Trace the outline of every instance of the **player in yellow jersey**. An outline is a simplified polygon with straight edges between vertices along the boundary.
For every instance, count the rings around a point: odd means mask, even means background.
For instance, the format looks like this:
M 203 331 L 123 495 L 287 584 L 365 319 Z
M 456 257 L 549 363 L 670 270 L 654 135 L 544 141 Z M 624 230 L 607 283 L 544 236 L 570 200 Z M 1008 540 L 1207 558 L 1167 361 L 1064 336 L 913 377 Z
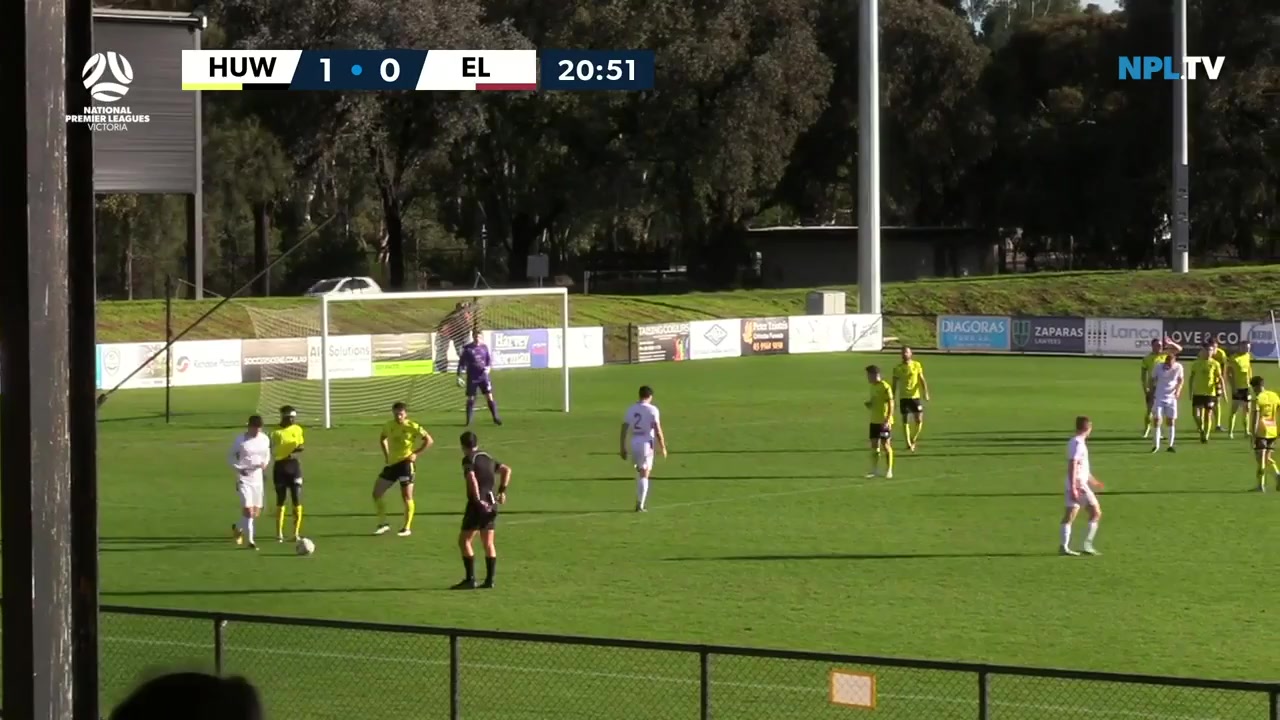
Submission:
M 304 435 L 302 427 L 296 422 L 297 412 L 293 407 L 286 405 L 280 409 L 280 423 L 270 434 L 270 441 L 273 458 L 273 481 L 277 503 L 277 542 L 283 542 L 287 500 L 291 500 L 294 509 L 293 540 L 297 540 L 301 535 L 303 512 L 302 497 L 303 475 L 299 455 L 304 449 Z
M 1265 389 L 1262 377 L 1254 377 L 1251 381 L 1254 397 L 1251 425 L 1253 429 L 1254 446 L 1257 463 L 1256 475 L 1258 492 L 1266 492 L 1266 473 L 1268 469 L 1276 474 L 1277 491 L 1280 491 L 1280 469 L 1277 465 L 1273 455 L 1274 446 L 1278 435 L 1277 422 L 1280 415 L 1280 394 Z
M 378 519 L 378 525 L 374 534 L 378 536 L 389 531 L 390 527 L 385 521 L 385 504 L 382 497 L 392 485 L 399 484 L 404 505 L 404 525 L 398 536 L 405 537 L 411 535 L 411 528 L 416 508 L 414 498 L 415 463 L 419 455 L 433 445 L 433 438 L 423 426 L 408 418 L 406 404 L 397 401 L 392 408 L 393 418 L 384 425 L 380 441 L 385 464 L 376 481 L 373 493 Z
M 1210 356 L 1218 362 L 1223 374 L 1223 380 L 1214 409 L 1214 423 L 1217 432 L 1223 432 L 1222 414 L 1224 407 L 1228 405 L 1226 393 L 1226 377 L 1229 361 L 1228 353 L 1216 338 L 1210 338 L 1209 343 Z
M 1217 402 L 1217 398 L 1222 392 L 1223 373 L 1221 365 L 1212 357 L 1210 348 L 1206 347 L 1201 350 L 1197 359 L 1192 365 L 1190 381 L 1193 412 L 1201 442 L 1206 444 L 1213 428 L 1213 412 Z
M 1153 411 L 1154 376 L 1153 372 L 1157 365 L 1163 363 L 1170 352 L 1176 355 L 1182 352 L 1182 346 L 1166 336 L 1162 339 L 1152 339 L 1150 345 L 1151 351 L 1141 359 L 1140 382 L 1144 396 L 1144 418 L 1145 428 L 1143 438 L 1148 438 L 1155 422 Z
M 1238 416 L 1243 414 L 1247 423 L 1252 414 L 1251 401 L 1252 360 L 1250 342 L 1245 338 L 1232 351 L 1226 366 L 1227 382 L 1231 391 L 1231 413 L 1229 423 L 1229 437 L 1233 438 Z
M 911 348 L 903 347 L 901 353 L 902 362 L 894 368 L 892 375 L 893 379 L 892 388 L 897 398 L 908 449 L 913 453 L 922 431 L 924 416 L 924 402 L 928 402 L 930 398 L 928 385 L 922 365 L 919 361 L 914 360 Z
M 885 460 L 885 478 L 893 477 L 894 453 L 891 442 L 894 413 L 894 394 L 892 385 L 882 378 L 880 369 L 873 364 L 865 369 L 868 382 L 870 386 L 870 396 L 865 405 L 869 411 L 869 436 L 871 452 L 871 468 L 866 477 L 870 478 L 879 476 L 879 463 L 882 456 Z

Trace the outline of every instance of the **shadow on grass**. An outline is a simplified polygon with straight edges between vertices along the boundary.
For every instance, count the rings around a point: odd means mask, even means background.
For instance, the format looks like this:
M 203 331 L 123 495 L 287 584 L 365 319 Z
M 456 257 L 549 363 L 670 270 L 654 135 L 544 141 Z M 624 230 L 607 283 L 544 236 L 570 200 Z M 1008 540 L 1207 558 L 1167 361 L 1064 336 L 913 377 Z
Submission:
M 258 589 L 225 588 L 207 589 L 169 590 L 117 591 L 101 592 L 103 597 L 175 597 L 198 596 L 241 596 L 291 594 L 352 594 L 407 592 L 418 592 L 435 588 L 411 587 L 314 588 L 298 587 L 286 587 L 282 588 Z
M 716 556 L 702 557 L 676 557 L 664 558 L 665 561 L 684 562 L 711 561 L 799 561 L 822 560 L 900 560 L 923 559 L 989 559 L 1057 556 L 1055 552 L 1036 552 L 1004 553 L 995 552 L 991 553 L 923 553 L 917 554 L 895 553 L 841 553 L 757 555 Z
M 1109 491 L 1105 489 L 1097 492 L 1101 497 L 1116 496 L 1150 496 L 1173 495 L 1237 495 L 1250 494 L 1244 489 L 1189 489 L 1167 490 L 1127 490 Z M 971 493 L 923 493 L 918 496 L 927 497 L 988 498 L 1007 498 L 1026 497 L 1030 498 L 1049 497 L 1063 498 L 1063 492 L 1059 492 L 1037 492 Z
M 157 545 L 132 545 L 99 547 L 99 553 L 146 552 L 184 552 L 207 551 L 218 551 L 225 549 L 212 542 L 205 541 L 197 543 Z M 228 545 L 227 549 L 234 549 L 234 546 Z
M 856 478 L 857 474 L 846 473 L 838 475 L 768 475 L 764 476 L 752 475 L 717 475 L 695 476 L 676 476 L 654 475 L 655 482 L 765 480 L 791 481 L 797 483 L 802 483 L 814 480 L 839 480 Z M 555 482 L 636 482 L 634 474 L 613 476 L 576 478 L 541 478 L 538 483 Z
M 509 510 L 500 507 L 499 512 L 500 516 L 527 515 L 549 515 L 572 514 L 580 512 L 582 510 Z M 377 514 L 370 512 L 334 513 L 313 513 L 307 512 L 304 519 L 321 518 L 362 518 L 375 519 Z M 458 510 L 450 512 L 440 511 L 417 511 L 414 517 L 431 516 L 451 517 L 455 516 L 459 517 L 463 514 L 462 502 L 460 502 Z M 388 518 L 394 518 L 402 514 L 389 505 L 388 512 Z
M 971 444 L 980 444 L 1041 446 L 1062 444 L 1064 448 L 1071 436 L 1068 432 L 1061 435 L 1027 435 L 1012 437 L 1006 436 L 1002 433 L 990 433 L 983 435 L 973 435 L 962 438 L 952 438 L 948 435 L 936 436 L 932 441 L 937 442 L 941 440 L 952 439 Z M 1118 443 L 1139 444 L 1144 441 L 1134 436 L 1091 436 L 1087 442 L 1092 445 Z
M 732 455 L 755 454 L 820 454 L 844 452 L 857 448 L 793 449 L 783 448 L 719 449 L 686 449 L 682 448 L 678 451 L 678 455 Z M 608 456 L 619 457 L 619 452 L 593 451 L 586 454 L 590 456 Z

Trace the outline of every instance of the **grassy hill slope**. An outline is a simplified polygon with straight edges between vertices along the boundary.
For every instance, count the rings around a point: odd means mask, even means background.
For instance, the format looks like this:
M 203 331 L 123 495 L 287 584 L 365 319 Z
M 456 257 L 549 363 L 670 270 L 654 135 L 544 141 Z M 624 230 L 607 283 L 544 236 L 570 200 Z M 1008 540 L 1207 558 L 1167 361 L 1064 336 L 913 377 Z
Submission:
M 887 332 L 917 345 L 932 343 L 933 314 L 1004 314 L 1245 319 L 1265 316 L 1272 304 L 1271 290 L 1280 285 L 1280 266 L 1202 270 L 1179 276 L 1168 271 L 1055 273 L 967 279 L 944 279 L 884 285 L 884 313 L 921 317 L 888 317 Z M 759 290 L 730 292 L 640 296 L 574 295 L 570 304 L 572 325 L 605 325 L 610 357 L 625 351 L 628 325 L 653 322 L 802 314 L 806 290 Z M 217 339 L 261 335 L 297 335 L 298 328 L 316 324 L 318 303 L 301 297 L 233 300 L 186 336 L 190 339 Z M 337 333 L 409 332 L 429 329 L 453 305 L 453 301 L 407 301 L 336 305 L 331 325 Z M 165 336 L 164 303 L 160 301 L 104 302 L 98 306 L 100 342 L 156 341 Z M 215 305 L 217 301 L 175 301 L 173 329 L 178 333 Z M 545 302 L 531 310 L 539 301 L 527 301 L 524 318 L 551 318 L 555 309 Z M 849 311 L 857 311 L 856 287 L 841 287 L 848 295 Z

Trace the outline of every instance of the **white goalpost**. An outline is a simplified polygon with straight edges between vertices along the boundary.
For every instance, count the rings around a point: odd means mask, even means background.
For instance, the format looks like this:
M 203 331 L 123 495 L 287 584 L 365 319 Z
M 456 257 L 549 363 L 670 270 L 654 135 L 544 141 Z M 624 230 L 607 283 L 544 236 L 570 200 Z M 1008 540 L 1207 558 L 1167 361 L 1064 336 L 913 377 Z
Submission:
M 494 395 L 503 411 L 570 411 L 569 305 L 567 288 L 528 288 L 496 290 L 457 290 L 320 296 L 315 302 L 286 310 L 249 308 L 256 335 L 251 352 L 246 342 L 245 361 L 258 377 L 260 413 L 273 415 L 282 405 L 293 405 L 306 418 L 328 429 L 341 422 L 385 417 L 394 402 L 406 402 L 414 413 L 460 411 L 466 404 L 465 394 L 455 380 L 459 356 L 477 329 L 492 355 Z M 477 418 L 487 416 L 482 397 Z

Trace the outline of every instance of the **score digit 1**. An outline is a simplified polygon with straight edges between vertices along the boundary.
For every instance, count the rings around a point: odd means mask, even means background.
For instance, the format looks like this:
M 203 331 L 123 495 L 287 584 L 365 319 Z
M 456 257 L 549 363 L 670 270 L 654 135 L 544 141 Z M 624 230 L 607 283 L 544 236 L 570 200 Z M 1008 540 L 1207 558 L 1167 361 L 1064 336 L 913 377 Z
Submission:
M 328 84 L 331 80 L 330 58 L 325 57 L 320 59 L 323 69 L 323 81 Z

